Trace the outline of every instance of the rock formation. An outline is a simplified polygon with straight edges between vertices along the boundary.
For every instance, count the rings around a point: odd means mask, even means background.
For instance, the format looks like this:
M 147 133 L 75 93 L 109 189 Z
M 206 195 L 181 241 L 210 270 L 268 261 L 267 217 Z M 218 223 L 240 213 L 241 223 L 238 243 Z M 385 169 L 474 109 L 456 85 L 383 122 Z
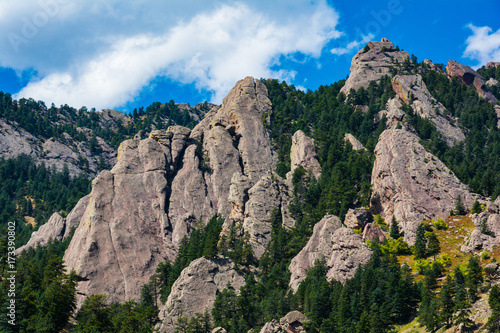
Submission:
M 375 149 L 375 159 L 372 175 L 372 189 L 371 208 L 374 213 L 379 213 L 389 222 L 394 214 L 399 222 L 406 241 L 413 243 L 417 227 L 421 221 L 439 216 L 443 218 L 448 217 L 450 209 L 454 208 L 457 196 L 461 196 L 463 202 L 466 207 L 471 207 L 475 197 L 468 190 L 440 160 L 428 152 L 420 145 L 418 136 L 404 130 L 388 129 L 382 133 Z
M 378 226 L 372 223 L 368 223 L 364 228 L 362 236 L 363 241 L 364 240 L 369 240 L 372 242 L 374 242 L 376 238 L 382 244 L 385 240 L 385 235 L 381 228 Z
M 488 86 L 492 87 L 495 86 L 499 85 L 500 83 L 499 81 L 493 78 L 490 78 L 485 84 Z
M 286 315 L 279 320 L 279 322 L 275 319 L 265 324 L 260 331 L 260 333 L 295 333 L 306 332 L 305 328 L 302 325 L 310 321 L 305 315 L 298 311 L 291 311 Z
M 273 210 L 281 212 L 284 227 L 292 228 L 294 221 L 288 215 L 288 205 L 291 199 L 291 183 L 270 172 L 275 167 L 275 155 L 262 120 L 263 115 L 272 109 L 265 86 L 259 81 L 249 77 L 238 82 L 224 100 L 222 105 L 213 109 L 192 131 L 184 127 L 174 126 L 166 130 L 152 131 L 148 139 L 140 140 L 136 139 L 124 141 L 118 151 L 118 161 L 111 171 L 104 171 L 93 181 L 90 199 L 78 228 L 64 258 L 69 269 L 74 269 L 83 280 L 78 287 L 80 306 L 85 295 L 101 293 L 106 294 L 111 302 L 138 299 L 142 284 L 146 283 L 160 261 L 167 259 L 171 261 L 175 258 L 182 238 L 190 233 L 196 222 L 201 220 L 205 223 L 213 216 L 217 214 L 227 219 L 227 223 L 242 223 L 244 233 L 250 234 L 250 241 L 257 256 L 262 254 L 270 237 L 270 217 Z
M 373 218 L 371 213 L 368 209 L 362 208 L 357 208 L 355 209 L 349 209 L 346 214 L 344 222 L 345 226 L 352 229 L 364 228 L 367 224 L 372 222 Z
M 474 230 L 461 248 L 461 251 L 468 252 L 478 252 L 484 249 L 490 251 L 496 246 L 500 245 L 500 196 L 495 201 L 488 204 L 487 210 L 471 216 L 475 226 Z
M 175 324 L 181 315 L 189 317 L 193 316 L 197 313 L 202 313 L 207 309 L 210 314 L 217 294 L 225 289 L 228 284 L 235 290 L 239 290 L 245 283 L 245 278 L 233 269 L 233 263 L 230 259 L 220 258 L 214 259 L 200 258 L 195 260 L 181 272 L 181 274 L 172 287 L 171 292 L 165 304 L 160 310 L 159 317 L 161 321 L 159 325 L 160 332 L 165 332 L 169 333 L 174 332 Z
M 291 180 L 294 170 L 300 165 L 304 168 L 311 171 L 314 176 L 318 179 L 321 174 L 321 169 L 315 149 L 313 139 L 309 138 L 303 131 L 299 130 L 295 132 L 292 138 L 292 144 L 290 157 L 291 161 L 291 171 L 287 175 L 287 179 Z
M 381 42 L 372 41 L 368 43 L 368 50 L 362 49 L 355 55 L 352 61 L 350 71 L 351 73 L 344 86 L 342 87 L 341 92 L 347 96 L 350 92 L 351 89 L 357 90 L 361 87 L 367 88 L 371 81 L 377 81 L 386 75 L 392 76 L 390 69 L 397 63 L 402 63 L 409 58 L 409 54 L 404 51 L 397 51 L 392 42 L 385 38 L 382 38 Z
M 452 125 L 451 121 L 456 122 L 450 116 L 446 116 L 447 111 L 444 106 L 433 98 L 419 74 L 415 75 L 397 75 L 392 80 L 392 85 L 401 102 L 407 104 L 411 104 L 414 113 L 422 117 L 427 119 L 436 126 L 436 128 L 442 135 L 449 146 L 452 146 L 464 140 L 465 136 L 463 132 L 459 127 Z
M 79 224 L 89 201 L 89 194 L 79 200 L 77 204 L 66 218 L 61 217 L 56 211 L 49 219 L 48 222 L 41 226 L 37 231 L 33 232 L 27 244 L 15 250 L 17 255 L 21 254 L 24 251 L 33 248 L 35 249 L 40 246 L 46 246 L 50 240 L 62 240 L 69 236 L 72 228 L 76 228 Z
M 495 68 L 500 66 L 500 62 L 489 62 L 486 64 L 486 68 L 488 69 L 491 68 Z
M 456 77 L 462 80 L 468 86 L 472 84 L 480 96 L 487 99 L 492 103 L 496 103 L 497 101 L 496 97 L 486 88 L 485 81 L 483 77 L 470 67 L 466 65 L 463 65 L 455 61 L 450 60 L 446 69 L 447 72 L 450 77 Z
M 352 134 L 348 133 L 346 133 L 344 139 L 345 142 L 349 141 L 348 142 L 352 145 L 352 149 L 355 150 L 366 150 L 366 149 L 359 140 L 355 138 Z
M 327 278 L 343 282 L 347 279 L 353 277 L 358 266 L 367 262 L 371 256 L 371 251 L 367 244 L 362 240 L 361 236 L 354 233 L 351 229 L 343 227 L 338 217 L 331 215 L 327 215 L 319 222 L 314 227 L 313 234 L 307 244 L 291 262 L 289 269 L 291 273 L 290 287 L 295 291 L 297 291 L 299 284 L 306 276 L 307 269 L 313 267 L 316 260 L 325 260 L 328 269 L 327 274 Z

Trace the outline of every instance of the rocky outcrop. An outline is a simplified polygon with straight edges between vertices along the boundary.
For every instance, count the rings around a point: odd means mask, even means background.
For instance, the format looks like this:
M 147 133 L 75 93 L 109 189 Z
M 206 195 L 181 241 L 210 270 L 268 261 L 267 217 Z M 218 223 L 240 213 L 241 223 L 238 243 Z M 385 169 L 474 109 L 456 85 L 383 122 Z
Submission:
M 329 214 L 314 226 L 313 234 L 307 244 L 291 262 L 289 269 L 291 273 L 290 287 L 295 291 L 297 291 L 299 284 L 306 276 L 307 269 L 313 267 L 316 260 L 325 260 L 328 269 L 327 274 L 327 278 L 343 282 L 347 279 L 353 277 L 358 266 L 367 262 L 371 256 L 371 251 L 367 244 L 362 240 L 361 236 L 354 233 L 351 229 L 343 227 L 338 217 Z
M 380 243 L 383 243 L 385 240 L 385 235 L 381 228 L 378 226 L 372 223 L 368 223 L 364 228 L 362 236 L 363 241 L 364 240 L 368 240 L 372 242 L 374 242 L 377 238 Z
M 306 135 L 303 131 L 299 130 L 292 136 L 292 144 L 290 156 L 291 162 L 291 171 L 287 175 L 287 179 L 291 180 L 294 170 L 300 165 L 305 169 L 311 171 L 314 176 L 318 179 L 321 174 L 321 167 L 319 163 L 318 157 L 315 150 L 314 144 L 314 140 Z
M 176 322 L 181 315 L 189 317 L 193 316 L 197 313 L 202 313 L 207 309 L 210 314 L 217 294 L 225 289 L 229 284 L 233 289 L 238 290 L 245 284 L 245 278 L 233 269 L 233 263 L 230 259 L 220 258 L 215 259 L 199 258 L 190 263 L 190 265 L 181 272 L 181 274 L 172 287 L 171 292 L 164 306 L 160 309 L 159 316 L 160 320 L 159 329 L 160 332 L 174 332 Z
M 349 209 L 346 214 L 344 222 L 344 225 L 349 228 L 354 229 L 364 228 L 367 224 L 372 222 L 373 218 L 371 213 L 368 209 L 364 208 L 358 208 L 354 209 Z
M 87 208 L 64 257 L 68 270 L 74 269 L 82 280 L 78 285 L 78 307 L 82 304 L 84 296 L 94 294 L 106 294 L 110 302 L 121 302 L 132 299 L 139 299 L 141 287 L 155 271 L 159 262 L 174 258 L 176 248 L 172 244 L 172 226 L 166 213 L 168 183 L 165 172 L 171 169 L 167 158 L 172 155 L 169 146 L 150 138 L 143 140 L 128 140 L 123 142 L 118 149 L 118 162 L 111 171 L 102 171 L 92 183 L 92 190 Z
M 435 64 L 430 60 L 429 59 L 425 59 L 423 62 L 424 65 L 428 67 L 428 68 L 437 72 L 441 74 L 445 74 L 445 72 L 440 67 Z
M 491 68 L 495 68 L 500 66 L 500 62 L 489 62 L 486 64 L 486 68 L 488 69 Z
M 298 311 L 292 311 L 288 313 L 288 314 L 281 318 L 279 322 L 275 319 L 265 324 L 260 331 L 260 333 L 293 333 L 306 332 L 305 328 L 302 325 L 310 321 L 305 315 Z
M 288 210 L 288 206 L 291 200 L 291 184 L 290 184 L 274 173 L 268 173 L 261 178 L 248 192 L 248 200 L 245 205 L 245 217 L 243 221 L 243 231 L 250 236 L 249 241 L 256 257 L 259 258 L 263 255 L 267 245 L 271 237 L 271 213 L 276 209 L 281 215 L 283 225 L 288 228 L 293 227 L 294 221 L 289 215 Z
M 390 68 L 396 65 L 396 63 L 402 63 L 409 58 L 409 54 L 404 51 L 398 51 L 388 39 L 382 38 L 381 42 L 372 41 L 367 44 L 368 48 L 360 50 L 354 57 L 352 61 L 350 70 L 351 74 L 340 91 L 347 96 L 350 93 L 351 89 L 357 90 L 361 87 L 367 88 L 371 81 L 377 81 L 386 75 L 392 76 Z
M 32 233 L 30 239 L 27 244 L 17 249 L 16 250 L 16 255 L 22 254 L 20 253 L 31 248 L 36 249 L 37 247 L 46 246 L 50 240 L 56 241 L 61 241 L 70 235 L 72 229 L 78 226 L 89 201 L 89 194 L 79 200 L 77 204 L 66 218 L 61 217 L 57 212 L 52 215 L 47 222 L 36 231 Z
M 390 129 L 382 133 L 375 149 L 375 160 L 372 175 L 372 187 L 371 208 L 372 212 L 381 214 L 389 222 L 394 214 L 400 225 L 406 242 L 413 243 L 417 227 L 421 221 L 439 216 L 445 218 L 449 215 L 449 211 L 454 208 L 457 196 L 461 196 L 463 202 L 466 207 L 471 207 L 475 197 L 439 159 L 427 152 L 419 142 L 419 137 L 404 130 Z
M 118 150 L 118 162 L 111 171 L 103 171 L 93 182 L 90 200 L 64 258 L 69 269 L 75 269 L 82 281 L 78 286 L 78 304 L 80 305 L 86 295 L 102 293 L 107 295 L 110 302 L 138 299 L 141 287 L 154 272 L 159 262 L 166 260 L 173 261 L 183 237 L 188 235 L 199 220 L 205 223 L 216 214 L 227 219 L 227 223 L 241 223 L 243 227 L 242 233 L 249 234 L 255 253 L 261 256 L 269 239 L 271 211 L 280 211 L 284 227 L 292 228 L 294 221 L 288 215 L 288 205 L 291 200 L 291 183 L 270 172 L 275 166 L 276 158 L 262 120 L 264 115 L 272 109 L 263 83 L 249 77 L 238 82 L 225 99 L 220 107 L 214 107 L 193 130 L 178 126 L 170 127 L 166 130 L 153 130 L 147 139 L 141 140 L 137 139 L 124 141 Z
M 446 115 L 448 113 L 444 106 L 432 97 L 420 75 L 397 75 L 392 80 L 392 84 L 393 88 L 402 103 L 410 104 L 415 114 L 430 121 L 442 135 L 449 146 L 452 146 L 464 140 L 465 136 L 463 132 L 458 126 L 452 125 L 456 120 Z
M 495 105 L 494 108 L 495 112 L 497 116 L 497 127 L 500 128 L 500 105 Z
M 450 59 L 446 68 L 447 74 L 451 77 L 456 77 L 460 79 L 467 85 L 473 85 L 473 86 L 481 97 L 488 99 L 491 103 L 496 103 L 497 101 L 496 97 L 487 89 L 484 78 L 480 75 L 474 70 L 470 66 L 464 65 Z
M 465 239 L 464 245 L 460 248 L 463 252 L 478 252 L 484 249 L 490 251 L 496 246 L 500 245 L 500 196 L 495 201 L 488 204 L 487 210 L 480 213 L 471 215 L 472 221 L 474 222 L 475 228 L 469 237 Z
M 493 78 L 490 78 L 485 84 L 488 86 L 492 87 L 495 86 L 499 85 L 500 83 L 499 81 Z
M 345 142 L 349 142 L 351 145 L 353 150 L 366 150 L 366 149 L 359 140 L 355 138 L 352 134 L 348 133 L 346 133 L 344 139 Z
M 95 175 L 98 170 L 101 158 L 108 164 L 115 164 L 116 151 L 100 138 L 96 137 L 98 149 L 100 154 L 93 154 L 90 150 L 88 144 L 83 142 L 78 142 L 71 138 L 67 133 L 63 133 L 60 139 L 37 137 L 12 123 L 8 123 L 0 119 L 0 156 L 7 158 L 12 158 L 24 154 L 33 157 L 37 164 L 43 163 L 49 168 L 55 167 L 57 171 L 62 171 L 66 165 L 71 176 L 76 176 L 82 173 L 89 175 Z M 90 141 L 90 135 L 88 137 Z

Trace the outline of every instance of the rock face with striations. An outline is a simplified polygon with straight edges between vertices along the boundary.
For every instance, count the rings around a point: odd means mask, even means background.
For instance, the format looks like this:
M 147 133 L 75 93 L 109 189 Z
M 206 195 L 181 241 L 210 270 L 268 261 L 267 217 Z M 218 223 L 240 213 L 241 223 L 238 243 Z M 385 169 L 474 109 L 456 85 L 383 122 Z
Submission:
M 118 152 L 118 162 L 111 171 L 102 171 L 92 183 L 92 193 L 84 215 L 65 254 L 64 258 L 69 270 L 74 269 L 83 280 L 78 286 L 78 305 L 82 304 L 84 296 L 94 294 L 106 294 L 111 302 L 121 302 L 135 298 L 139 300 L 141 287 L 155 271 L 158 263 L 168 258 L 172 260 L 175 254 L 175 249 L 171 242 L 172 230 L 166 211 L 168 185 L 166 174 L 171 168 L 173 150 L 171 141 L 156 141 L 153 137 L 143 140 L 126 140 L 120 146 Z M 176 132 L 181 132 L 185 129 L 171 128 L 165 135 L 174 138 Z
M 463 132 L 458 126 L 452 125 L 451 121 L 456 122 L 450 116 L 446 116 L 447 111 L 443 105 L 433 98 L 419 74 L 415 75 L 397 75 L 392 80 L 392 85 L 401 102 L 407 104 L 411 103 L 414 113 L 429 120 L 443 136 L 449 146 L 452 146 L 464 140 L 465 136 Z
M 164 306 L 160 310 L 159 317 L 161 321 L 159 325 L 159 331 L 170 333 L 175 331 L 175 324 L 181 315 L 191 317 L 198 313 L 203 313 L 206 309 L 210 312 L 217 294 L 225 289 L 228 284 L 235 290 L 239 290 L 245 283 L 245 278 L 233 269 L 233 263 L 230 259 L 222 258 L 211 259 L 203 258 L 199 258 L 190 263 L 183 271 L 172 287 L 171 292 Z
M 497 98 L 486 88 L 485 81 L 483 77 L 470 67 L 466 65 L 463 65 L 455 61 L 450 60 L 446 69 L 448 75 L 452 77 L 456 77 L 462 80 L 465 84 L 469 85 L 473 85 L 476 90 L 480 96 L 489 100 L 490 102 L 495 103 L 497 102 Z
M 338 217 L 329 214 L 314 226 L 313 234 L 307 244 L 291 262 L 289 269 L 291 273 L 290 287 L 295 291 L 297 291 L 299 284 L 306 276 L 306 272 L 309 268 L 313 267 L 316 260 L 325 260 L 328 269 L 327 274 L 327 278 L 343 282 L 347 279 L 353 277 L 357 269 L 359 264 L 364 264 L 370 259 L 371 251 L 367 244 L 362 240 L 361 236 L 354 233 L 351 229 L 344 227 Z
M 427 152 L 419 142 L 419 138 L 415 135 L 404 130 L 390 129 L 382 133 L 375 149 L 375 159 L 372 175 L 372 187 L 371 208 L 374 213 L 379 213 L 389 222 L 394 214 L 399 222 L 406 241 L 413 243 L 418 225 L 421 221 L 439 216 L 445 218 L 449 215 L 449 211 L 454 208 L 456 198 L 460 195 L 466 207 L 471 207 L 475 198 L 468 190 L 456 177 L 438 158 Z
M 382 38 L 381 42 L 372 41 L 368 43 L 368 50 L 362 49 L 355 55 L 352 61 L 350 71 L 351 73 L 344 86 L 342 87 L 341 92 L 347 96 L 350 92 L 351 89 L 357 90 L 361 87 L 367 88 L 371 81 L 377 81 L 386 75 L 392 76 L 390 69 L 397 63 L 402 63 L 411 56 L 405 51 L 397 51 L 392 42 L 385 38 Z
M 349 142 L 352 146 L 352 149 L 355 150 L 366 150 L 366 149 L 360 141 L 350 133 L 346 133 L 344 139 L 345 142 Z

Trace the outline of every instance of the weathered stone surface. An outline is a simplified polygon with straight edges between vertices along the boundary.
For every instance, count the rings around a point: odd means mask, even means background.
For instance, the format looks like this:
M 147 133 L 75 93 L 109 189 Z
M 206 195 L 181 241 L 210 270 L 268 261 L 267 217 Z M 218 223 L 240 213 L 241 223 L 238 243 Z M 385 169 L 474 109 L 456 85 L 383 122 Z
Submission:
M 372 223 L 368 223 L 364 228 L 362 237 L 363 241 L 368 239 L 372 242 L 374 242 L 376 238 L 382 244 L 385 240 L 385 235 L 381 228 L 378 226 Z
M 397 62 L 402 63 L 409 58 L 409 54 L 404 51 L 397 51 L 392 42 L 385 38 L 382 38 L 381 42 L 372 41 L 368 43 L 369 50 L 367 51 L 361 49 L 353 59 L 351 65 L 349 77 L 341 90 L 346 96 L 349 94 L 351 89 L 357 90 L 361 87 L 368 88 L 370 81 L 377 81 L 386 75 L 392 76 L 390 69 Z
M 280 324 L 281 326 L 284 330 L 284 332 L 294 332 L 292 333 L 306 332 L 306 331 L 303 326 L 303 324 L 308 322 L 310 321 L 305 315 L 300 312 L 295 310 L 290 312 L 286 315 L 280 319 Z
M 395 92 L 403 103 L 411 105 L 415 114 L 427 119 L 436 126 L 436 128 L 442 135 L 450 147 L 464 140 L 465 136 L 461 129 L 451 123 L 457 121 L 448 116 L 444 116 L 448 113 L 444 106 L 432 97 L 420 75 L 397 75 L 392 80 L 392 85 Z
M 245 204 L 248 200 L 249 181 L 248 177 L 244 175 L 239 171 L 234 173 L 231 179 L 229 195 L 228 199 L 231 204 L 232 208 L 231 213 L 229 217 L 235 220 L 244 220 Z
M 123 142 L 118 150 L 118 162 L 111 171 L 102 171 L 93 182 L 89 202 L 82 220 L 76 231 L 64 257 L 68 270 L 74 269 L 83 280 L 78 285 L 77 305 L 81 306 L 85 296 L 92 294 L 106 294 L 110 302 L 121 302 L 132 299 L 139 299 L 141 287 L 155 271 L 158 263 L 168 258 L 172 261 L 176 250 L 171 241 L 171 229 L 166 212 L 167 185 L 166 172 L 169 168 L 166 152 L 168 148 L 153 139 L 149 138 L 144 140 L 128 140 Z
M 8 124 L 2 120 L 0 120 L 0 155 L 6 158 L 10 158 L 15 157 L 22 154 L 30 155 L 34 154 L 36 150 L 40 149 L 37 145 L 37 139 L 29 133 L 22 129 L 18 129 L 14 128 L 11 124 Z
M 66 226 L 65 219 L 58 214 L 59 213 L 55 213 L 49 218 L 48 222 L 41 226 L 38 231 L 33 232 L 30 239 L 27 244 L 17 249 L 15 253 L 19 254 L 26 250 L 30 248 L 36 248 L 40 246 L 46 246 L 50 240 L 62 240 L 64 235 Z
M 397 128 L 398 124 L 405 125 L 402 123 L 406 114 L 401 109 L 402 104 L 401 100 L 397 97 L 388 100 L 386 104 L 386 109 L 388 110 L 383 110 L 379 112 L 379 117 L 381 120 L 384 113 L 386 117 L 386 128 L 393 129 Z
M 276 319 L 273 319 L 273 320 L 265 324 L 260 331 L 260 333 L 279 333 L 283 332 L 283 331 L 279 323 Z
M 373 218 L 371 213 L 368 209 L 364 208 L 357 208 L 355 209 L 349 209 L 345 216 L 344 225 L 347 227 L 352 229 L 363 228 L 369 223 L 373 222 Z
M 36 248 L 40 246 L 46 246 L 50 240 L 62 240 L 69 236 L 72 228 L 76 228 L 79 224 L 87 206 L 89 199 L 89 194 L 79 200 L 77 204 L 66 218 L 61 217 L 57 212 L 53 214 L 45 224 L 40 227 L 37 231 L 33 232 L 28 243 L 16 250 L 17 255 L 30 248 Z
M 500 66 L 500 62 L 489 62 L 486 64 L 486 68 L 495 68 Z
M 394 214 L 399 222 L 406 241 L 413 243 L 417 226 L 422 220 L 440 217 L 445 218 L 449 216 L 449 211 L 454 208 L 456 198 L 460 195 L 465 206 L 470 208 L 475 197 L 438 158 L 429 153 L 420 145 L 418 136 L 404 130 L 390 129 L 383 132 L 379 138 L 375 151 L 376 158 L 372 174 L 372 187 L 371 210 L 375 213 L 380 213 L 386 221 L 390 221 Z
M 314 226 L 313 233 L 306 246 L 300 251 L 296 257 L 292 259 L 289 269 L 291 273 L 290 287 L 295 291 L 297 290 L 299 284 L 306 276 L 307 269 L 313 267 L 316 260 L 329 259 L 333 245 L 336 241 L 334 234 L 336 230 L 341 228 L 342 224 L 339 218 L 333 215 L 327 215 Z
M 160 332 L 174 332 L 175 324 L 180 315 L 194 316 L 195 313 L 203 313 L 207 308 L 210 313 L 217 294 L 227 287 L 228 282 L 233 289 L 238 290 L 245 284 L 245 278 L 233 269 L 233 262 L 229 259 L 224 259 L 220 258 L 216 259 L 199 258 L 195 260 L 186 268 L 182 271 L 180 276 L 173 285 L 171 292 L 164 306 L 160 310 L 159 317 L 161 321 L 159 326 Z
M 492 87 L 495 86 L 499 85 L 500 83 L 499 81 L 493 78 L 490 78 L 485 84 L 488 86 Z
M 467 252 L 478 252 L 484 249 L 490 251 L 494 249 L 492 248 L 500 245 L 500 196 L 494 202 L 490 202 L 486 211 L 476 214 L 471 214 L 472 221 L 474 222 L 475 228 L 469 237 L 465 239 L 464 244 L 461 248 L 462 251 Z
M 497 115 L 497 127 L 500 128 L 500 105 L 495 105 L 494 107 L 496 115 Z
M 371 256 L 371 250 L 367 244 L 362 240 L 361 236 L 354 233 L 352 229 L 342 227 L 336 230 L 333 236 L 334 243 L 331 249 L 330 257 L 327 261 L 326 264 L 328 268 L 327 275 L 327 279 L 339 281 L 343 283 L 348 279 L 354 277 L 354 276 L 359 265 L 367 264 Z
M 446 69 L 448 75 L 452 77 L 456 77 L 462 80 L 468 86 L 472 84 L 480 96 L 487 99 L 492 103 L 496 103 L 497 101 L 496 97 L 486 88 L 485 82 L 483 77 L 470 67 L 466 65 L 463 65 L 455 61 L 450 60 Z
M 224 328 L 220 327 L 218 327 L 214 328 L 211 332 L 212 333 L 227 333 L 227 332 Z
M 287 175 L 287 179 L 291 179 L 293 175 L 294 170 L 300 165 L 306 169 L 311 170 L 313 175 L 317 178 L 319 178 L 321 174 L 321 169 L 315 149 L 314 144 L 314 140 L 305 135 L 303 131 L 299 130 L 295 132 L 292 138 L 292 144 L 290 156 L 291 162 L 291 171 Z
M 314 226 L 313 234 L 307 244 L 292 261 L 289 268 L 291 275 L 290 287 L 296 292 L 301 281 L 305 278 L 307 269 L 314 266 L 314 261 L 324 259 L 328 268 L 327 275 L 328 280 L 336 280 L 342 282 L 349 278 L 353 277 L 358 266 L 367 262 L 371 256 L 371 251 L 367 244 L 362 240 L 361 236 L 354 233 L 351 229 L 343 227 L 338 217 L 329 214 Z
M 349 133 L 346 133 L 344 139 L 345 142 L 349 141 L 351 145 L 353 150 L 366 150 L 366 149 L 359 140 Z
M 283 192 L 283 188 L 279 184 L 284 182 L 278 175 L 269 173 L 261 178 L 248 192 L 249 199 L 245 206 L 245 218 L 243 222 L 243 231 L 250 236 L 249 242 L 252 246 L 255 256 L 259 259 L 263 254 L 267 245 L 270 240 L 272 226 L 270 222 L 272 210 L 276 209 L 281 212 L 288 212 L 288 202 L 282 198 L 291 197 L 291 193 Z M 287 217 L 283 216 L 283 224 L 287 225 Z

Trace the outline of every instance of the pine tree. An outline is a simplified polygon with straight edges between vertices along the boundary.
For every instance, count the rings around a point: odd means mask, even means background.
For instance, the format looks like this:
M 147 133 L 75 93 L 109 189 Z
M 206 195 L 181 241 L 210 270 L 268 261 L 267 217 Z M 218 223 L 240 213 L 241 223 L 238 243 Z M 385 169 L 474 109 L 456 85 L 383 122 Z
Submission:
M 427 233 L 428 244 L 427 248 L 428 252 L 429 255 L 433 255 L 434 257 L 439 253 L 440 249 L 440 243 L 438 237 L 437 239 L 437 235 L 431 232 L 429 233 Z
M 425 229 L 424 224 L 420 223 L 417 229 L 416 234 L 416 238 L 414 247 L 414 251 L 415 259 L 421 259 L 426 257 L 426 244 Z
M 473 204 L 471 211 L 471 214 L 477 214 L 481 212 L 482 211 L 481 206 L 477 199 L 476 199 Z
M 494 285 L 490 291 L 488 302 L 492 313 L 488 320 L 488 321 L 485 327 L 489 332 L 500 332 L 500 289 L 498 285 Z
M 394 239 L 398 239 L 401 236 L 400 233 L 398 221 L 396 219 L 394 214 L 392 217 L 390 231 L 390 237 Z
M 471 256 L 468 262 L 468 266 L 467 285 L 469 288 L 469 296 L 472 302 L 477 300 L 478 289 L 484 280 L 483 279 L 483 271 L 480 265 L 479 258 L 476 256 Z
M 439 313 L 440 321 L 446 325 L 446 327 L 450 327 L 452 324 L 452 319 L 453 317 L 455 304 L 454 303 L 454 295 L 455 297 L 454 291 L 453 280 L 450 274 L 448 274 L 442 286 L 439 296 Z
M 463 204 L 462 199 L 460 195 L 458 195 L 457 199 L 456 197 L 454 213 L 457 215 L 466 215 L 467 213 L 465 206 Z

